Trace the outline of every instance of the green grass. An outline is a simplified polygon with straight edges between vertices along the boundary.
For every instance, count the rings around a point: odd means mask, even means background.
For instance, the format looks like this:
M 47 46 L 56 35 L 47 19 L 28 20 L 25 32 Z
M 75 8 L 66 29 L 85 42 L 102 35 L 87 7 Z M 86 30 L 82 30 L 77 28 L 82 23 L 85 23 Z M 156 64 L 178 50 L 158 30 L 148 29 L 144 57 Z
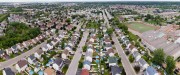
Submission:
M 128 27 L 141 33 L 147 31 L 156 29 L 154 27 L 146 25 L 141 23 L 135 22 L 130 22 L 132 23 L 128 23 Z

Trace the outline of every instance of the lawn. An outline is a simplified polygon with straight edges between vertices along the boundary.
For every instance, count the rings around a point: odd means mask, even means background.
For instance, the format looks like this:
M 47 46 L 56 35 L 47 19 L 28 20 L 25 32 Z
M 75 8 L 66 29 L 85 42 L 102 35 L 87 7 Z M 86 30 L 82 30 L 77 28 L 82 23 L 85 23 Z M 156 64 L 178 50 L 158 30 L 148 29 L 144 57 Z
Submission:
M 155 28 L 155 27 L 147 25 L 142 23 L 136 22 L 130 22 L 132 23 L 128 23 L 128 27 L 141 33 L 146 32 L 144 31 L 154 30 Z

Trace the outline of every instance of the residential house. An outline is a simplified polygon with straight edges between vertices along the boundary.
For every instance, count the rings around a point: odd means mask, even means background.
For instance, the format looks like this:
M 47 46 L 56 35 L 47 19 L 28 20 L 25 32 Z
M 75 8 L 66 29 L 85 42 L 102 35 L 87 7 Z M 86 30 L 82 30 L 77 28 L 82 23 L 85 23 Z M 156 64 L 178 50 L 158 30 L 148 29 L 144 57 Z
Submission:
M 59 42 L 57 41 L 59 40 L 55 39 L 52 41 L 51 42 L 53 45 L 54 46 Z
M 111 75 L 121 75 L 123 69 L 117 66 L 111 66 Z
M 154 67 L 150 66 L 149 66 L 144 73 L 144 75 L 160 75 Z
M 19 61 L 18 61 L 16 65 L 16 68 L 18 72 L 20 72 L 25 71 L 25 70 L 28 66 L 28 62 L 24 59 L 23 59 Z
M 52 43 L 48 43 L 47 46 L 49 50 L 53 49 L 53 44 Z
M 141 59 L 141 54 L 137 51 L 133 52 L 132 54 L 135 59 L 135 61 L 139 61 L 140 57 Z
M 48 47 L 46 43 L 42 48 L 41 46 L 42 50 L 46 52 L 48 49 Z
M 49 67 L 44 70 L 44 75 L 56 75 L 56 74 L 55 70 L 54 70 Z
M 63 59 L 59 58 L 56 58 L 54 62 L 53 67 L 55 70 L 59 70 L 63 67 L 64 63 Z
M 114 56 L 114 51 L 111 47 L 110 49 L 108 49 L 106 54 L 111 57 Z
M 79 75 L 90 75 L 88 70 L 86 69 L 82 69 L 81 74 Z
M 5 54 L 6 53 L 2 50 L 0 50 L 0 58 L 4 58 L 3 57 Z
M 113 66 L 117 65 L 117 59 L 114 55 L 114 57 L 108 57 L 109 65 L 109 66 Z
M 92 57 L 93 53 L 92 52 L 88 52 L 88 50 L 85 55 L 85 60 L 92 62 Z
M 3 75 L 15 75 L 15 73 L 9 68 L 4 68 L 3 71 Z
M 38 50 L 37 52 L 35 52 L 34 56 L 38 59 L 40 59 L 42 54 L 44 53 L 42 49 Z
M 14 53 L 18 53 L 18 50 L 16 45 L 12 46 L 11 48 L 13 52 Z
M 18 43 L 17 45 L 17 49 L 20 49 L 18 50 L 23 51 L 24 49 L 22 48 L 24 48 L 22 43 Z
M 69 51 L 72 51 L 72 46 L 68 45 L 66 45 L 65 49 Z
M 63 59 L 67 59 L 68 54 L 69 56 L 69 51 L 65 49 L 61 55 L 61 56 Z
M 36 44 L 38 41 L 35 37 L 33 40 L 32 38 L 32 43 Z
M 8 55 L 12 54 L 12 50 L 13 49 L 9 48 L 7 49 L 6 50 L 6 54 Z
M 31 64 L 35 64 L 34 65 L 38 62 L 35 57 L 34 55 L 30 55 L 28 58 L 28 62 Z
M 141 66 L 143 70 L 147 69 L 149 65 L 145 60 L 141 58 L 142 59 L 138 59 L 140 60 L 138 61 L 140 66 Z
M 30 44 L 29 43 L 28 41 L 25 41 L 22 43 L 25 48 L 28 48 Z
M 105 47 L 106 51 L 107 50 L 112 48 L 112 44 L 106 44 Z
M 87 50 L 87 52 L 89 52 L 93 53 L 93 49 L 90 47 L 88 47 Z
M 91 62 L 86 60 L 83 62 L 83 68 L 89 70 L 91 69 Z
M 104 42 L 106 44 L 111 44 L 111 40 L 109 39 L 105 39 Z

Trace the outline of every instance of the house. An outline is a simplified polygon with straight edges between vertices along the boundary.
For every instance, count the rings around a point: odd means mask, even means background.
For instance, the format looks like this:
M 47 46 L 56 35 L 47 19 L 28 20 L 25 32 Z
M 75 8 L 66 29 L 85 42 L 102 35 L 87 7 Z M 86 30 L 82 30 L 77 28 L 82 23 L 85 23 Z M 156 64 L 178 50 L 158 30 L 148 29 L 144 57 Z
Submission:
M 145 60 L 141 58 L 142 59 L 138 59 L 140 60 L 138 61 L 140 66 L 141 66 L 143 70 L 147 69 L 149 65 Z
M 91 69 L 91 62 L 86 60 L 83 62 L 83 68 L 89 70 Z
M 53 44 L 52 43 L 48 43 L 47 46 L 49 50 L 53 49 Z
M 95 37 L 91 37 L 89 40 L 89 41 L 94 43 L 96 38 Z
M 106 51 L 107 50 L 112 48 L 112 44 L 106 44 L 105 47 Z
M 144 73 L 144 75 L 161 75 L 156 71 L 157 70 L 153 68 L 155 67 L 149 66 Z
M 121 75 L 123 69 L 117 66 L 111 66 L 111 75 Z
M 42 54 L 44 53 L 42 49 L 38 50 L 37 52 L 35 52 L 34 56 L 38 59 L 40 59 Z
M 104 42 L 106 44 L 111 44 L 111 40 L 109 39 L 105 39 Z
M 25 71 L 25 70 L 28 66 L 28 62 L 24 59 L 23 59 L 19 61 L 18 61 L 16 65 L 16 68 L 18 72 L 20 72 Z
M 93 49 L 90 47 L 88 47 L 87 50 L 87 52 L 89 52 L 93 53 Z
M 44 70 L 44 75 L 56 75 L 55 70 L 54 70 L 49 67 Z
M 114 55 L 114 57 L 108 57 L 109 65 L 109 66 L 113 66 L 117 65 L 117 59 Z
M 114 56 L 114 51 L 111 47 L 110 49 L 108 49 L 106 54 L 111 57 Z
M 23 44 L 22 43 L 18 43 L 20 44 L 17 44 L 17 48 L 22 51 L 24 50 Z
M 72 51 L 72 46 L 68 45 L 66 45 L 65 49 L 69 51 Z
M 32 38 L 32 43 L 36 44 L 38 41 L 35 37 L 33 40 Z
M 13 52 L 14 53 L 18 53 L 18 50 L 16 45 L 12 46 L 11 48 Z
M 3 75 L 15 75 L 15 73 L 9 68 L 4 68 L 3 71 Z
M 67 59 L 67 57 L 69 53 L 69 51 L 65 49 L 61 55 L 61 56 L 63 59 Z
M 86 52 L 85 59 L 86 60 L 92 62 L 92 57 L 93 53 L 89 52 Z
M 53 45 L 54 47 L 57 43 L 58 41 L 59 40 L 55 39 L 52 41 L 51 42 Z
M 41 47 L 43 51 L 47 51 L 48 49 L 47 43 L 46 45 L 45 45 L 42 47 Z
M 7 49 L 6 50 L 6 54 L 8 55 L 12 54 L 12 50 L 13 49 L 9 48 Z
M 135 59 L 135 61 L 137 61 L 141 58 L 141 54 L 137 51 L 133 52 L 132 54 Z
M 53 67 L 55 70 L 59 70 L 63 67 L 64 63 L 63 59 L 59 58 L 56 58 L 54 62 Z
M 34 55 L 30 55 L 28 58 L 28 62 L 31 64 L 36 64 L 38 62 L 35 57 Z
M 79 75 L 90 75 L 88 70 L 86 69 L 82 69 L 81 74 Z
M 2 50 L 0 50 L 0 58 L 2 58 L 5 54 L 6 53 Z
M 26 41 L 22 43 L 25 48 L 28 48 L 30 44 L 29 45 L 28 41 Z

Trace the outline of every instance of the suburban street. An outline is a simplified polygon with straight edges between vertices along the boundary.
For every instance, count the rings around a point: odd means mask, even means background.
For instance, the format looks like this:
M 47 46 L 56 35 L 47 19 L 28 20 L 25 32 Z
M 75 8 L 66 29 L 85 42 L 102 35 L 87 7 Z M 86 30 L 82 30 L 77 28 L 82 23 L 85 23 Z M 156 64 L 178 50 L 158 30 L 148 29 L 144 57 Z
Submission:
M 79 62 L 79 60 L 80 60 L 82 55 L 81 50 L 82 52 L 82 47 L 85 45 L 87 38 L 89 34 L 88 30 L 87 32 L 86 30 L 83 34 L 83 36 L 79 44 L 74 56 L 70 64 L 66 73 L 66 75 L 76 75 L 77 70 Z
M 32 54 L 33 54 L 38 50 L 40 50 L 38 49 L 47 43 L 47 41 L 44 41 L 44 42 L 36 46 L 30 50 L 26 51 L 28 52 L 23 53 L 20 55 L 6 61 L 0 63 L 0 70 L 2 70 L 4 68 L 12 66 L 14 64 L 15 64 L 20 60 L 31 55 Z
M 115 47 L 117 51 L 119 56 L 121 57 L 121 61 L 126 73 L 126 75 L 136 75 L 136 73 L 131 65 L 131 64 L 128 59 L 121 46 L 121 45 L 118 40 L 114 32 L 111 37 L 112 37 L 112 39 L 115 43 Z M 103 15 L 106 22 L 105 22 L 107 25 L 109 29 L 110 27 L 109 22 L 106 15 L 105 14 L 103 10 Z

